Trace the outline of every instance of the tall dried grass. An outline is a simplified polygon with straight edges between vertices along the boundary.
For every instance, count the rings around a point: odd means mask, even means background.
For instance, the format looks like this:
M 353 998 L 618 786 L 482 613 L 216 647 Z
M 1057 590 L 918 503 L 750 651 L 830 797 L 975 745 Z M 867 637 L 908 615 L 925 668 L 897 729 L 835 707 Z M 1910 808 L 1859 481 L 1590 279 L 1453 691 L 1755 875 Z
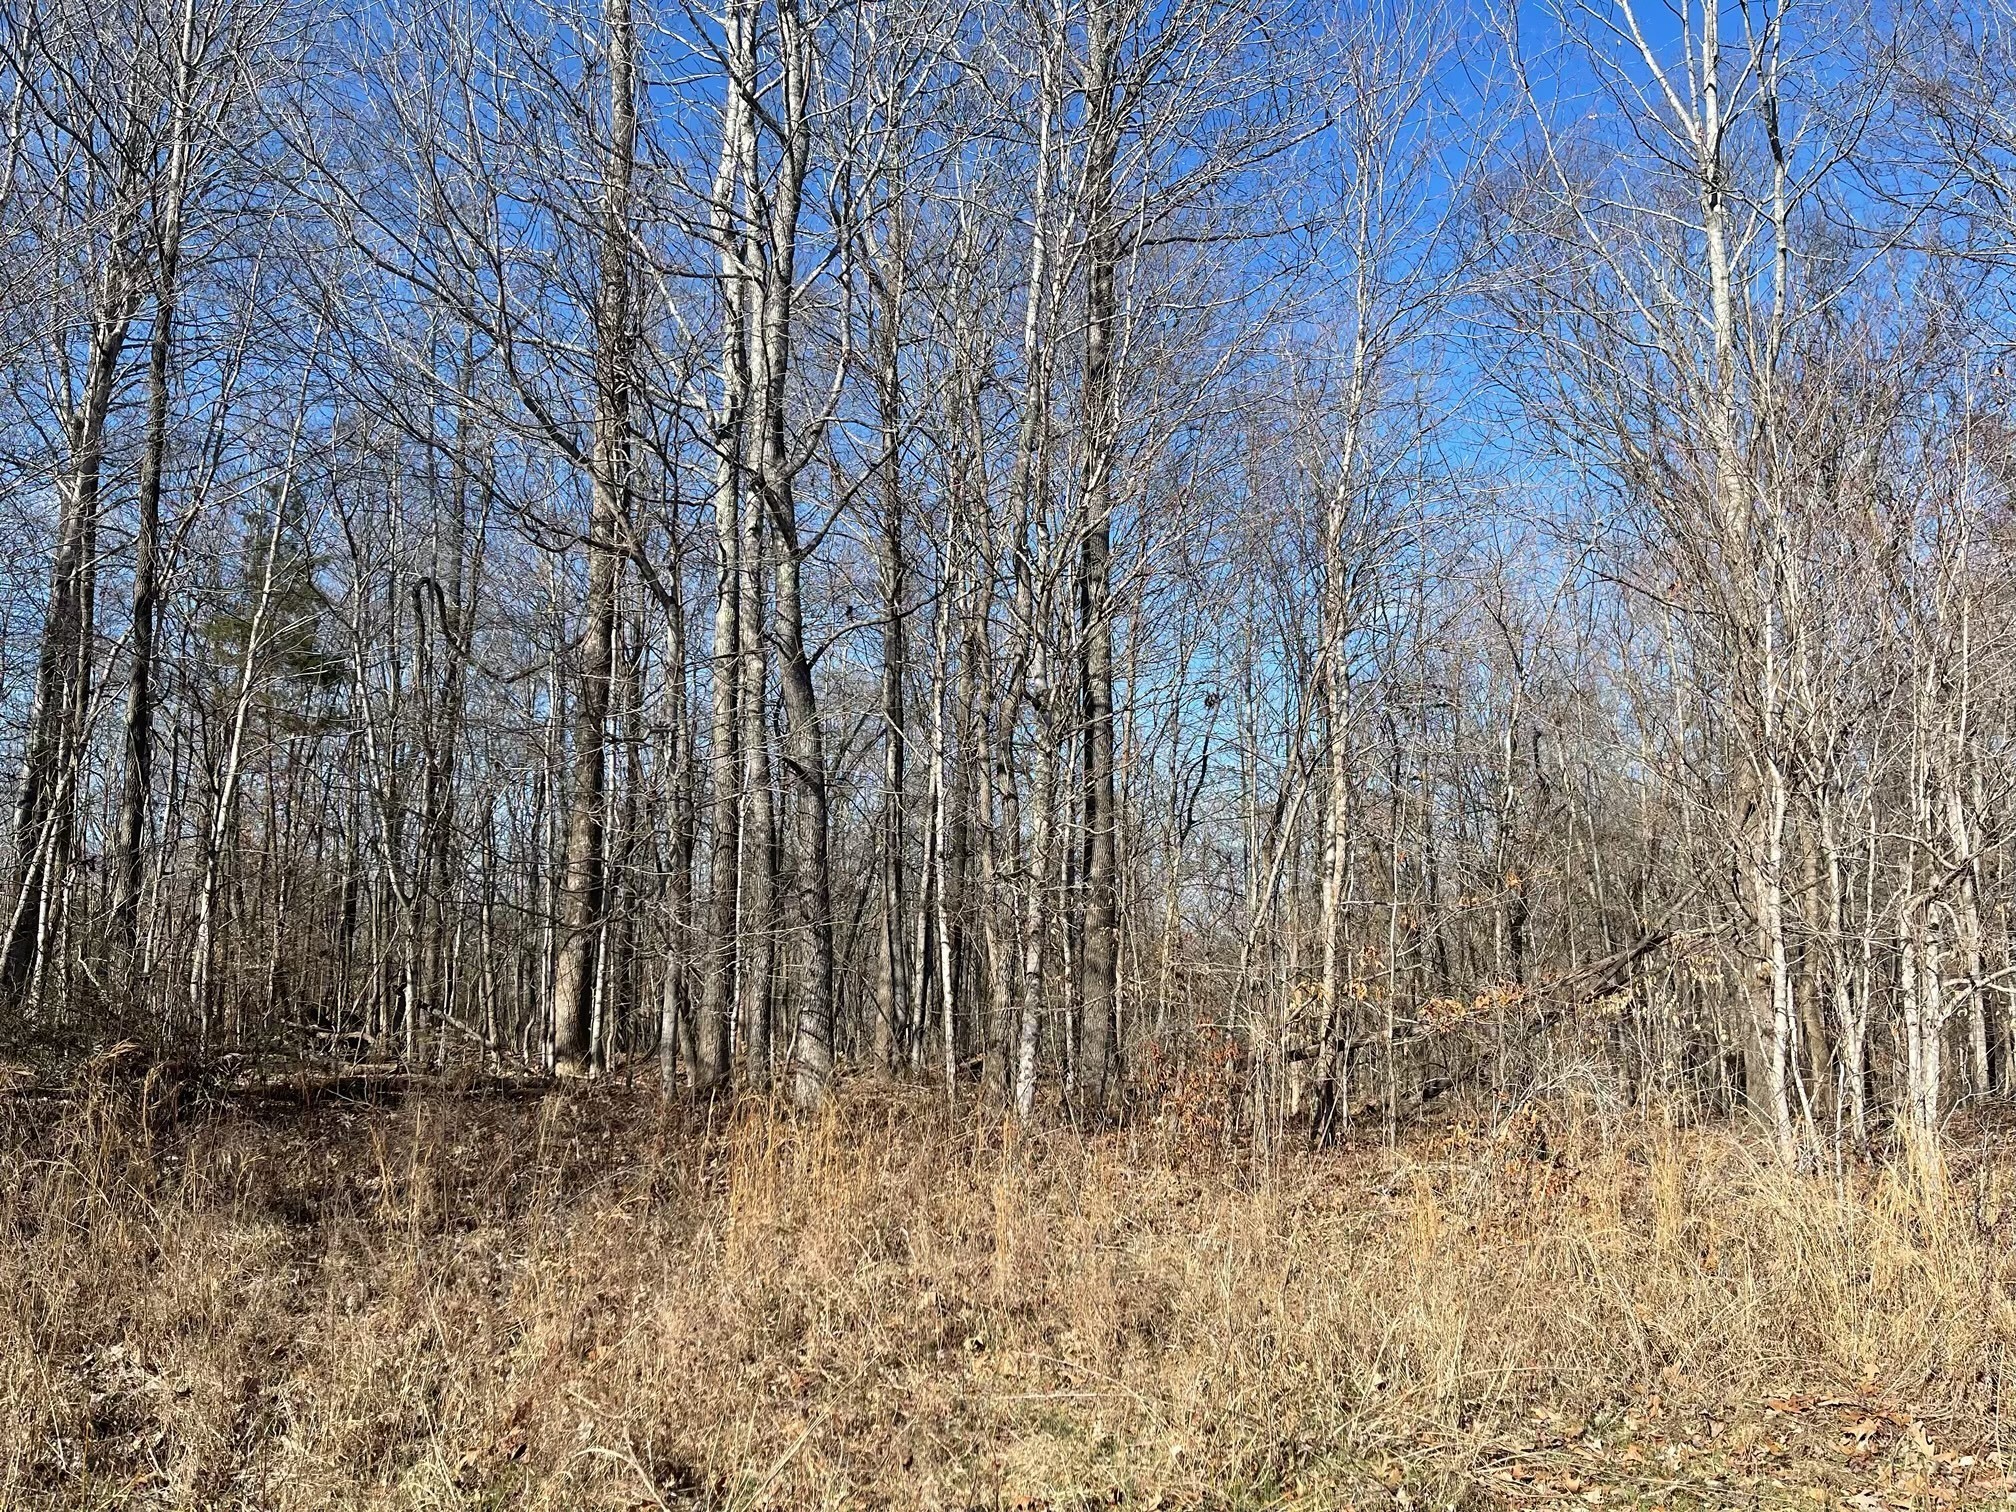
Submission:
M 950 1118 L 920 1099 L 856 1091 L 807 1122 L 749 1103 L 702 1123 L 621 1093 L 547 1099 L 439 1094 L 378 1111 L 203 1112 L 164 1128 L 148 1084 L 98 1078 L 58 1113 L 17 1106 L 0 1161 L 0 1505 L 303 1507 L 864 1506 L 1319 1505 L 1681 1495 L 1961 1498 L 2002 1491 L 2000 1408 L 2012 1358 L 2010 1174 L 2016 1165 L 1982 1140 L 1946 1169 L 1859 1168 L 1799 1177 L 1762 1162 L 1740 1132 L 1532 1111 L 1494 1130 L 1456 1125 L 1379 1148 L 1274 1163 L 1196 1150 L 1151 1124 L 1100 1139 Z M 1792 1444 L 1783 1425 L 1802 1413 L 1823 1427 Z

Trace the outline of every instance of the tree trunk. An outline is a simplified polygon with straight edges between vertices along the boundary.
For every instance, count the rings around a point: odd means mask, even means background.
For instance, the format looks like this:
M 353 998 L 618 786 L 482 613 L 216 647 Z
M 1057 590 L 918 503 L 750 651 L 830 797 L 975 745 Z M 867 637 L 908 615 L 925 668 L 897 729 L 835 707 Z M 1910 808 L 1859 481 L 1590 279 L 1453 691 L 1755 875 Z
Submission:
M 700 1006 L 693 1079 L 696 1092 L 711 1093 L 730 1073 L 729 1022 L 736 996 L 738 902 L 740 894 L 740 733 L 742 689 L 742 517 L 745 506 L 744 431 L 748 385 L 747 305 L 748 287 L 743 234 L 736 217 L 748 119 L 747 71 L 750 19 L 746 0 L 738 0 L 728 19 L 728 52 L 732 74 L 724 90 L 720 149 L 710 212 L 710 231 L 717 246 L 723 307 L 719 379 L 722 393 L 712 432 L 716 460 L 712 501 L 716 578 L 710 682 L 708 921 L 701 960 Z
M 559 919 L 561 937 L 553 991 L 554 1068 L 557 1075 L 586 1075 L 592 1066 L 591 1022 L 605 891 L 606 726 L 611 694 L 618 576 L 630 485 L 631 325 L 629 215 L 637 133 L 635 31 L 629 0 L 604 0 L 605 43 L 610 74 L 610 130 L 601 211 L 597 301 L 594 314 L 595 371 L 587 593 L 573 732 L 573 773 Z
M 1087 322 L 1084 410 L 1087 454 L 1086 524 L 1079 567 L 1085 721 L 1084 740 L 1085 904 L 1080 966 L 1081 1028 L 1078 1068 L 1079 1114 L 1090 1127 L 1104 1121 L 1112 1063 L 1117 965 L 1117 817 L 1115 792 L 1113 630 L 1110 591 L 1115 435 L 1118 229 L 1115 223 L 1115 171 L 1120 127 L 1115 90 L 1119 40 L 1115 0 L 1095 0 L 1089 24 L 1087 65 L 1088 157 L 1086 166 Z

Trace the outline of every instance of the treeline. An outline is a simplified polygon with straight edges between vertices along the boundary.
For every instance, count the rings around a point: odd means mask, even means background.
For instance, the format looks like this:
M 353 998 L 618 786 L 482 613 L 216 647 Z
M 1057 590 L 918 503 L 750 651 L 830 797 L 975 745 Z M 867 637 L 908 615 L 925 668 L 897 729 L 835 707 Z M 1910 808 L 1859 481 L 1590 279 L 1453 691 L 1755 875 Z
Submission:
M 581 1076 L 658 1065 L 669 1088 L 775 1087 L 810 1104 L 842 1068 L 874 1069 L 1090 1123 L 1207 1085 L 1246 1129 L 1324 1139 L 1456 1089 L 1507 1100 L 1571 1083 L 1599 1101 L 1674 1096 L 1758 1112 L 1789 1159 L 2016 1087 L 2016 961 L 2011 955 L 2009 251 L 2016 243 L 2013 16 L 1905 16 L 1854 5 L 1464 7 L 1427 0 L 728 0 L 727 5 L 390 0 L 349 15 L 291 0 L 7 0 L 0 42 L 0 478 L 0 735 L 18 784 L 4 859 L 0 1011 L 8 1039 L 500 1063 Z

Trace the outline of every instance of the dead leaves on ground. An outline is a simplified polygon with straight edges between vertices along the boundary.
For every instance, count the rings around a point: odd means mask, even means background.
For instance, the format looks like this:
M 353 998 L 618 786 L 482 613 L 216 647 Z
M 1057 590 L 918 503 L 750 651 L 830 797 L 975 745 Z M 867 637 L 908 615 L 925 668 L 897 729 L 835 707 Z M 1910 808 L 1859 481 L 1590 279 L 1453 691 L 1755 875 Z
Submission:
M 1581 1421 L 1546 1412 L 1536 1414 L 1530 1442 L 1486 1457 L 1482 1479 L 1492 1498 L 1511 1506 L 1588 1505 L 1800 1506 L 1862 1512 L 1892 1512 L 2001 1503 L 2016 1493 L 2016 1460 L 1998 1450 L 1946 1440 L 1939 1426 L 1871 1392 L 1851 1396 L 1788 1393 L 1762 1399 L 1754 1412 L 1669 1411 L 1656 1394 L 1609 1417 Z

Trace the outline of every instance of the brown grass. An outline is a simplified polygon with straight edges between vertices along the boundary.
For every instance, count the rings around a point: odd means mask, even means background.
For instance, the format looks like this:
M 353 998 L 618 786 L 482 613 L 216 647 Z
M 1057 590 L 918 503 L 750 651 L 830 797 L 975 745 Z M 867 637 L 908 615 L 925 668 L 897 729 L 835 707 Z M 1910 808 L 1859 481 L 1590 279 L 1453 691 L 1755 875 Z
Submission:
M 1193 1150 L 1156 1123 L 1099 1139 L 949 1118 L 922 1099 L 855 1091 L 809 1123 L 748 1103 L 703 1125 L 640 1094 L 432 1093 L 391 1108 L 262 1111 L 239 1102 L 165 1123 L 151 1085 L 99 1076 L 64 1102 L 16 1103 L 0 1166 L 0 1505 L 250 1507 L 1447 1506 L 1556 1501 L 1876 1507 L 2007 1497 L 1999 1410 L 2016 1334 L 2007 1197 L 2016 1162 L 1979 1137 L 1943 1172 L 1851 1168 L 1820 1179 L 1777 1172 L 1738 1133 L 1530 1111 L 1494 1131 L 1456 1124 L 1380 1147 L 1277 1162 Z

